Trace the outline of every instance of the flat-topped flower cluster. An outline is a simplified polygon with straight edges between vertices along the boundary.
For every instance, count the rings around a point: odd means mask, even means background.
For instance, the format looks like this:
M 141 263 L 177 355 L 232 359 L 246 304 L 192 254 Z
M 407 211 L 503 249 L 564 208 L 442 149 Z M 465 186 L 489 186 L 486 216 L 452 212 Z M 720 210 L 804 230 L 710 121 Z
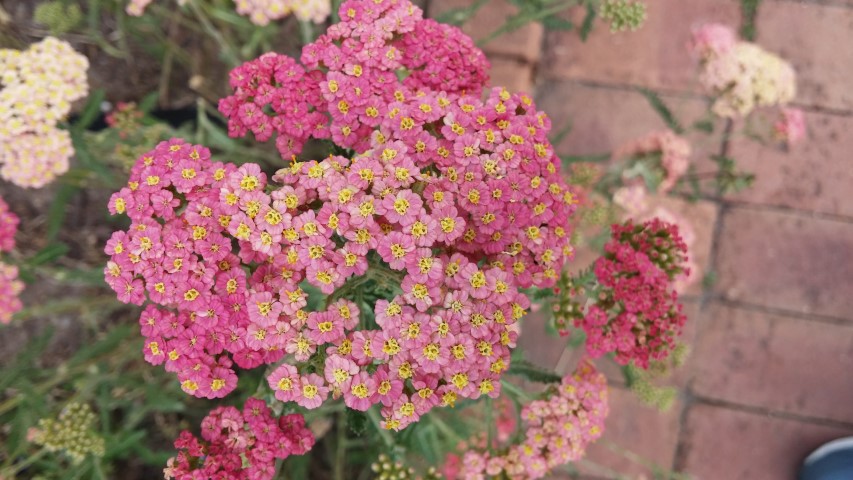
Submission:
M 780 57 L 765 50 L 753 43 L 737 40 L 735 32 L 727 26 L 718 24 L 708 24 L 695 29 L 689 48 L 701 61 L 700 79 L 705 89 L 717 97 L 712 108 L 716 115 L 731 118 L 746 115 L 758 107 L 778 106 L 786 104 L 793 100 L 796 94 L 796 75 L 792 66 Z
M 12 320 L 12 315 L 20 310 L 22 306 L 19 295 L 23 289 L 23 283 L 18 280 L 18 271 L 17 267 L 0 262 L 0 324 L 7 324 Z M 19 223 L 19 218 L 9 208 L 5 201 L 0 197 L 0 253 L 12 251 L 15 247 L 15 237 Z
M 624 365 L 632 362 L 640 368 L 648 368 L 650 360 L 662 360 L 675 348 L 675 339 L 680 333 L 686 319 L 678 302 L 678 294 L 672 287 L 673 279 L 685 273 L 687 247 L 682 240 L 675 225 L 653 219 L 637 226 L 630 221 L 624 224 L 612 226 L 612 238 L 605 246 L 605 254 L 596 261 L 594 268 L 597 285 L 593 292 L 597 300 L 575 324 L 586 332 L 586 349 L 594 358 L 613 351 L 617 362 Z
M 486 452 L 470 451 L 464 455 L 461 467 L 453 478 L 461 480 L 473 480 L 489 478 L 540 479 L 556 467 L 582 458 L 588 445 L 598 439 L 604 433 L 604 422 L 609 412 L 607 382 L 603 374 L 597 372 L 591 362 L 583 359 L 574 374 L 566 376 L 547 399 L 534 401 L 524 406 L 521 417 L 525 425 L 524 437 L 519 444 L 512 445 L 502 454 L 493 454 Z
M 421 11 L 405 1 L 346 2 L 341 7 L 341 22 L 303 52 L 303 68 L 287 57 L 268 54 L 231 72 L 235 94 L 220 103 L 233 136 L 253 132 L 258 141 L 273 138 L 288 164 L 269 179 L 257 164 L 232 165 L 213 162 L 207 149 L 174 138 L 139 158 L 127 186 L 110 199 L 111 212 L 128 214 L 133 223 L 127 231 L 116 232 L 107 245 L 106 279 L 125 303 L 148 304 L 140 319 L 147 360 L 177 374 L 184 391 L 199 397 L 220 398 L 236 388 L 236 367 L 249 368 L 281 362 L 267 379 L 277 398 L 314 409 L 331 396 L 360 411 L 381 403 L 385 428 L 402 429 L 437 405 L 453 405 L 457 399 L 499 395 L 501 374 L 508 368 L 517 333 L 517 323 L 530 303 L 519 287 L 552 287 L 571 253 L 569 219 L 577 202 L 560 174 L 560 163 L 547 139 L 550 123 L 528 97 L 493 88 L 484 98 L 463 92 L 479 92 L 486 77 L 484 57 L 458 30 L 421 19 Z M 299 161 L 295 156 L 311 138 L 333 140 L 336 153 L 321 160 Z M 355 285 L 368 280 L 392 286 L 397 292 L 368 300 Z M 306 283 L 328 296 L 324 308 L 310 310 Z M 396 76 L 403 68 L 408 76 L 401 82 Z M 448 52 L 439 65 L 435 53 Z
M 86 72 L 89 63 L 86 57 L 75 52 L 69 44 L 51 36 L 25 50 L 0 49 L 0 177 L 23 187 L 41 187 L 67 171 L 69 159 L 74 153 L 69 133 L 57 128 L 57 123 L 67 116 L 74 101 L 84 97 L 88 91 Z
M 202 422 L 201 439 L 184 430 L 173 444 L 179 451 L 177 456 L 170 459 L 164 472 L 166 479 L 186 480 L 203 479 L 241 479 L 268 480 L 274 478 L 276 461 L 295 455 L 302 455 L 313 447 L 315 440 L 313 434 L 305 425 L 304 416 L 297 414 L 283 415 L 276 418 L 264 401 L 249 397 L 241 411 L 234 407 L 219 407 L 211 411 Z

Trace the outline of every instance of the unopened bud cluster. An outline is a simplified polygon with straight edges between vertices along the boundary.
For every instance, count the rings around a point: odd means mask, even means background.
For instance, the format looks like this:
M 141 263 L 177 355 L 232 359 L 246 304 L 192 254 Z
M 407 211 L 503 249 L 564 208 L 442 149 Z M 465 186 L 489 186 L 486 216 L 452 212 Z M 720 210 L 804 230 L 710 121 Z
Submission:
M 641 27 L 647 18 L 646 6 L 643 2 L 635 0 L 608 0 L 603 3 L 600 13 L 601 17 L 609 21 L 612 32 L 616 32 L 629 30 L 634 31 Z
M 31 439 L 36 444 L 41 445 L 50 452 L 61 452 L 68 456 L 72 462 L 76 464 L 81 462 L 90 454 L 97 457 L 103 456 L 105 448 L 104 440 L 94 431 L 96 418 L 90 407 L 86 404 L 70 403 L 63 410 L 57 419 L 40 419 L 39 428 L 32 432 Z

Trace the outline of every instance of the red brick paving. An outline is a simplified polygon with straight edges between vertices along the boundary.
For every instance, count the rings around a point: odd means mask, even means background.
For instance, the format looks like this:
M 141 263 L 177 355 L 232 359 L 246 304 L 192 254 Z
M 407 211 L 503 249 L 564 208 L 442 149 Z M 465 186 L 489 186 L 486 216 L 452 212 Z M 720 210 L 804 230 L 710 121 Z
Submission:
M 784 1 L 762 2 L 757 20 L 758 41 L 768 49 L 780 54 L 792 62 L 797 71 L 799 92 L 797 103 L 845 111 L 853 110 L 853 91 L 850 87 L 850 79 L 853 74 L 853 53 L 850 49 L 853 26 L 853 8 L 838 5 Z
M 544 72 L 546 77 L 579 80 L 587 80 L 605 83 L 628 84 L 656 88 L 683 90 L 696 90 L 698 86 L 692 59 L 686 49 L 692 25 L 705 22 L 720 22 L 736 24 L 739 18 L 739 2 L 732 0 L 657 0 L 647 2 L 648 18 L 646 25 L 635 33 L 613 35 L 606 24 L 598 22 L 584 45 L 576 31 L 548 33 Z M 572 16 L 576 24 L 580 25 L 584 13 L 576 10 Z
M 853 306 L 853 223 L 814 218 L 802 214 L 737 207 L 726 212 L 722 221 L 723 232 L 719 241 L 719 255 L 717 266 L 719 281 L 715 289 L 728 299 L 776 309 L 850 319 Z
M 853 149 L 853 116 L 841 116 L 807 112 L 805 116 L 810 127 L 809 138 L 792 152 L 787 153 L 775 146 L 764 146 L 741 137 L 731 142 L 731 153 L 744 170 L 755 173 L 757 178 L 753 187 L 731 197 L 751 203 L 787 207 L 793 209 L 853 217 L 853 204 L 850 200 L 850 188 L 853 183 L 853 169 L 849 168 L 850 153 Z
M 796 472 L 805 456 L 823 443 L 841 437 L 853 434 L 853 429 L 834 427 L 774 417 L 770 414 L 748 413 L 733 409 L 701 404 L 696 404 L 689 409 L 683 431 L 681 457 L 675 463 L 682 471 L 687 472 L 696 480 L 783 480 L 796 478 Z
M 853 0 L 766 0 L 761 2 L 756 21 L 759 43 L 791 60 L 798 70 L 800 92 L 795 103 L 808 107 L 809 140 L 789 151 L 748 142 L 735 134 L 726 148 L 744 170 L 758 174 L 754 189 L 721 199 L 711 198 L 696 205 L 674 205 L 697 225 L 697 256 L 704 270 L 715 272 L 716 283 L 702 291 L 695 287 L 685 307 L 690 321 L 684 338 L 694 349 L 686 365 L 667 382 L 682 389 L 675 409 L 662 415 L 641 405 L 624 386 L 619 369 L 606 362 L 597 362 L 612 383 L 612 412 L 604 441 L 590 449 L 588 458 L 606 469 L 581 468 L 592 478 L 655 478 L 651 471 L 606 448 L 610 441 L 664 467 L 679 470 L 698 480 L 737 479 L 763 480 L 792 479 L 805 455 L 824 442 L 853 433 L 853 383 L 849 373 L 853 364 L 853 257 L 853 202 L 848 199 L 853 180 L 850 163 L 853 139 Z M 552 117 L 555 132 L 571 122 L 572 129 L 556 150 L 565 155 L 599 154 L 664 125 L 633 87 L 654 88 L 686 125 L 703 113 L 705 99 L 698 95 L 694 64 L 683 48 L 693 24 L 716 20 L 736 27 L 741 20 L 738 0 L 657 0 L 647 2 L 650 19 L 640 32 L 613 35 L 599 22 L 586 45 L 579 41 L 576 32 L 547 32 L 543 42 L 539 26 L 507 36 L 485 48 L 494 64 L 493 82 L 528 91 L 535 85 L 537 104 Z M 579 352 L 563 353 L 563 341 L 546 337 L 541 318 L 528 320 L 519 344 L 531 361 L 566 372 L 574 368 Z M 713 165 L 707 157 L 724 150 L 722 122 L 717 121 L 713 135 L 691 135 L 697 171 Z M 513 8 L 502 2 L 496 11 L 483 11 L 464 29 L 480 39 L 494 27 L 493 20 L 511 14 Z M 467 4 L 472 0 L 432 0 L 431 13 Z M 573 478 L 557 471 L 554 479 Z M 576 20 L 582 11 L 566 14 Z
M 848 400 L 853 399 L 853 376 L 848 375 L 853 369 L 853 325 L 836 325 L 805 321 L 800 318 L 769 314 L 754 310 L 713 304 L 701 318 L 702 334 L 696 345 L 692 364 L 696 366 L 693 392 L 697 395 L 775 411 L 833 420 L 853 424 L 853 411 Z

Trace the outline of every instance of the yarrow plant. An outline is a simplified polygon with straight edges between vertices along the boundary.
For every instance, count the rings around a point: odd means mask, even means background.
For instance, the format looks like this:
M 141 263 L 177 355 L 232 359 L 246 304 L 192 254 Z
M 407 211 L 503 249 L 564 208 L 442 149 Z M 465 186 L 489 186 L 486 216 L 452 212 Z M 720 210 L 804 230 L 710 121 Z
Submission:
M 164 473 L 166 479 L 186 480 L 205 478 L 270 480 L 275 476 L 275 463 L 292 455 L 302 455 L 311 449 L 315 440 L 311 431 L 306 428 L 304 418 L 298 414 L 283 415 L 276 418 L 264 401 L 254 398 L 249 398 L 241 411 L 234 407 L 219 407 L 211 411 L 203 420 L 201 426 L 201 439 L 197 438 L 188 431 L 183 431 L 173 444 L 179 451 L 178 456 L 170 458 Z
M 84 97 L 88 91 L 87 77 L 88 59 L 73 50 L 69 43 L 49 37 L 25 50 L 0 49 L 0 135 L 0 177 L 22 187 L 38 188 L 43 186 L 68 170 L 69 160 L 74 152 L 70 136 L 67 131 L 57 128 L 57 124 L 67 116 L 74 101 Z
M 528 96 L 497 88 L 485 89 L 489 64 L 480 50 L 456 28 L 422 18 L 422 11 L 405 0 L 346 1 L 340 6 L 340 21 L 303 49 L 300 62 L 273 52 L 235 68 L 229 76 L 233 93 L 218 103 L 232 137 L 251 135 L 259 142 L 273 141 L 285 166 L 269 176 L 258 164 L 215 163 L 208 148 L 175 138 L 138 157 L 126 187 L 111 196 L 109 210 L 130 217 L 129 229 L 115 232 L 107 243 L 105 277 L 122 302 L 145 306 L 140 319 L 145 360 L 176 374 L 184 392 L 211 399 L 225 397 L 238 386 L 238 370 L 268 365 L 265 375 L 270 396 L 292 408 L 316 409 L 333 399 L 358 412 L 379 406 L 378 425 L 387 430 L 403 430 L 438 406 L 455 406 L 461 399 L 498 398 L 529 298 L 522 290 L 554 288 L 573 254 L 570 219 L 579 202 L 548 139 L 551 123 Z M 617 237 L 637 250 L 631 257 L 614 245 L 610 268 L 602 266 L 602 304 L 619 325 L 619 355 L 638 359 L 661 354 L 667 341 L 655 329 L 666 323 L 660 310 L 670 273 L 677 272 L 681 257 L 669 258 L 664 275 L 649 258 L 676 247 L 656 240 L 677 237 L 676 228 L 655 223 L 642 228 L 643 240 Z M 515 474 L 527 469 L 537 479 L 555 466 L 580 457 L 587 443 L 600 436 L 607 409 L 602 377 L 586 364 L 553 395 L 526 408 L 530 438 L 501 459 L 488 457 L 489 469 Z M 189 475 L 203 449 L 185 433 L 176 446 L 185 452 L 166 469 L 169 475 Z M 677 151 L 663 161 L 663 167 L 679 175 L 678 143 L 670 138 L 649 147 Z M 208 421 L 218 433 L 234 414 L 217 410 Z M 329 152 L 319 160 L 299 159 L 307 145 Z M 230 436 L 243 431 L 236 420 L 223 443 L 246 445 Z M 238 478 L 235 464 L 220 471 L 224 478 Z M 267 478 L 270 464 L 258 461 L 260 478 Z M 465 469 L 476 473 L 476 458 L 468 457 Z M 251 460 L 253 452 L 228 453 Z M 630 320 L 648 331 L 631 331 Z M 593 345 L 590 350 L 600 354 L 608 347 Z M 632 296 L 624 289 L 645 288 Z
M 0 324 L 7 324 L 12 320 L 12 315 L 21 310 L 22 306 L 19 296 L 24 286 L 22 282 L 18 280 L 18 271 L 17 267 L 0 262 Z M 0 197 L 0 253 L 12 251 L 15 247 L 15 237 L 19 223 L 19 217 L 10 211 L 8 206 L 4 200 Z

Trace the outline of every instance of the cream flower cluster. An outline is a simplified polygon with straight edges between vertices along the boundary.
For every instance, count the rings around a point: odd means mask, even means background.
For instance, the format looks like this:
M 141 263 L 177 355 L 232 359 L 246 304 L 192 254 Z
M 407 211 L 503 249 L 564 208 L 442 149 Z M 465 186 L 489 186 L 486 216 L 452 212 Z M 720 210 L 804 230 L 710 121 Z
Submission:
M 306 22 L 323 23 L 331 13 L 331 0 L 235 0 L 237 13 L 248 17 L 254 24 L 262 26 L 291 14 L 301 21 Z M 134 16 L 141 16 L 152 0 L 131 0 L 126 9 L 127 14 Z M 179 4 L 183 5 L 186 0 L 178 0 Z
M 20 186 L 36 188 L 43 186 L 68 169 L 68 162 L 73 150 L 68 132 L 56 128 L 57 123 L 68 115 L 72 102 L 86 96 L 88 89 L 86 73 L 89 61 L 65 42 L 51 36 L 25 50 L 0 49 L 0 176 Z
M 272 20 L 276 20 L 292 14 L 300 21 L 307 22 L 322 23 L 329 15 L 331 11 L 331 5 L 330 0 L 236 0 L 237 12 L 250 18 L 252 22 L 258 25 L 266 25 Z
M 732 41 L 735 35 L 724 26 L 711 24 L 695 30 L 691 48 L 702 60 L 700 79 L 704 87 L 717 97 L 712 110 L 721 117 L 731 118 L 748 114 L 756 107 L 783 105 L 793 100 L 796 94 L 796 75 L 791 65 L 776 55 L 766 51 L 759 46 L 750 42 Z

